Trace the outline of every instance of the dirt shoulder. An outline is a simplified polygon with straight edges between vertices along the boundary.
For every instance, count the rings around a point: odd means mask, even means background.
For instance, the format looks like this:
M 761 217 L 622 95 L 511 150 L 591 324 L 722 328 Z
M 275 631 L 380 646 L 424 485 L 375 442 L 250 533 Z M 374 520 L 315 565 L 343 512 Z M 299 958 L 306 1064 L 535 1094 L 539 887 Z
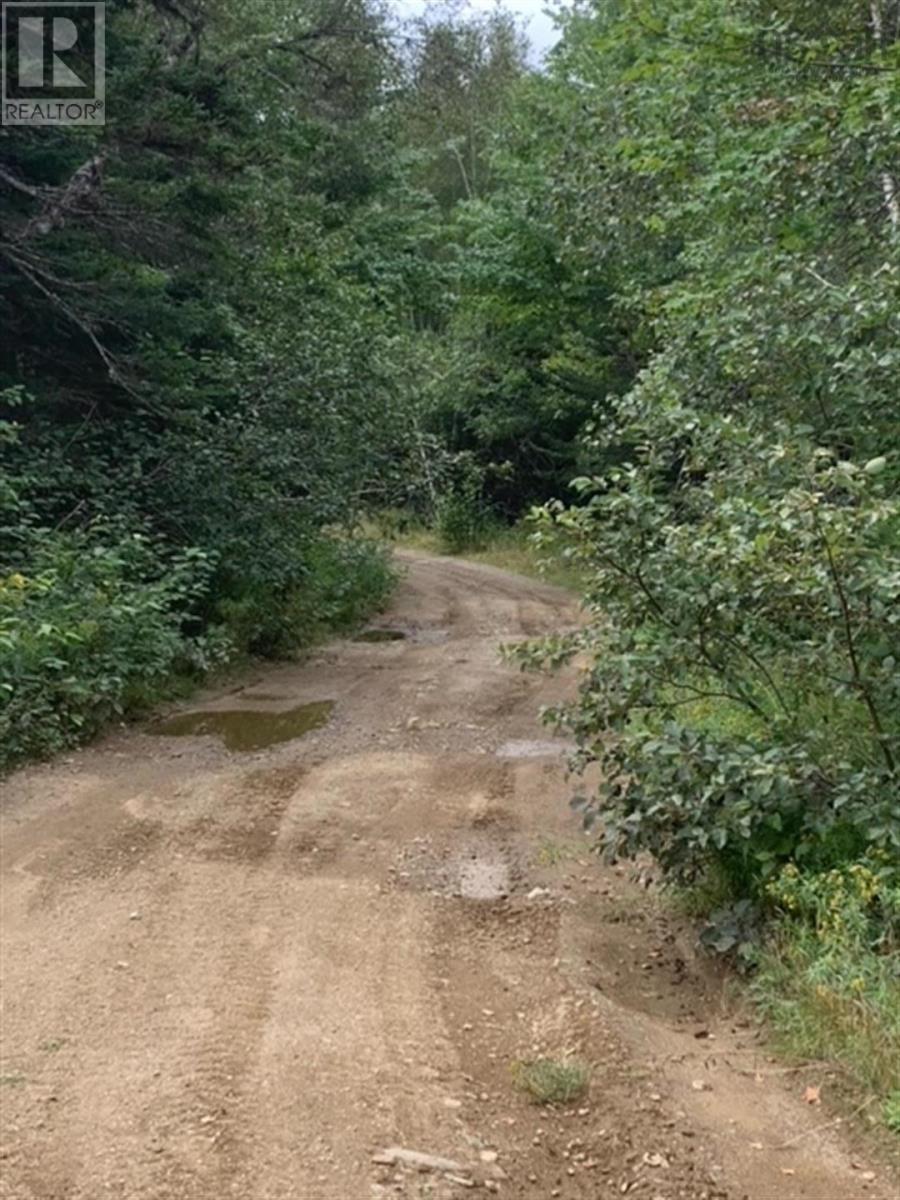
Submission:
M 381 626 L 406 634 L 398 641 L 332 643 L 303 665 L 275 667 L 227 695 L 205 695 L 194 710 L 285 714 L 305 704 L 335 701 L 331 721 L 300 738 L 251 752 L 228 751 L 216 736 L 160 737 L 152 726 L 116 734 L 69 758 L 21 772 L 2 784 L 2 1017 L 0 1195 L 6 1200 L 224 1200 L 366 1200 L 380 1196 L 450 1198 L 482 1193 L 533 1198 L 635 1195 L 652 1200 L 848 1200 L 897 1196 L 885 1167 L 863 1160 L 821 1110 L 806 1104 L 797 1080 L 774 1065 L 724 1001 L 724 982 L 694 956 L 690 937 L 637 882 L 590 859 L 566 805 L 563 751 L 536 722 L 537 708 L 565 694 L 572 680 L 525 677 L 500 661 L 497 644 L 556 630 L 578 619 L 568 593 L 486 567 L 410 554 L 407 576 Z M 513 1064 L 542 1057 L 583 1059 L 592 1069 L 588 1094 L 559 1110 L 535 1107 L 514 1084 Z M 391 1147 L 449 1160 L 417 1163 Z

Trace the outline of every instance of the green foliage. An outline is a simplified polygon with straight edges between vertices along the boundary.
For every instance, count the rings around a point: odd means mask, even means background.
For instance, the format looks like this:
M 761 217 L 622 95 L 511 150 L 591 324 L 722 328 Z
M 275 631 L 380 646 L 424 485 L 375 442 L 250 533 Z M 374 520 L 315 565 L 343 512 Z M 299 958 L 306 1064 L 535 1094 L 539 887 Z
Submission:
M 323 538 L 306 548 L 301 559 L 304 573 L 275 588 L 263 580 L 255 587 L 245 586 L 235 598 L 225 597 L 218 602 L 217 611 L 225 627 L 241 649 L 268 657 L 290 657 L 298 650 L 320 639 L 326 631 L 351 628 L 384 604 L 395 582 L 395 574 L 381 548 L 365 541 Z
M 878 71 L 822 71 L 805 63 L 898 51 L 872 47 L 866 24 L 829 5 L 813 29 L 786 11 L 773 26 L 750 4 L 680 0 L 655 21 L 635 23 L 630 4 L 572 20 L 556 61 L 558 78 L 578 76 L 586 135 L 570 146 L 566 174 L 596 185 L 565 196 L 575 242 L 590 247 L 620 285 L 618 304 L 647 360 L 632 390 L 597 407 L 586 439 L 598 468 L 575 482 L 578 504 L 545 506 L 543 520 L 565 529 L 589 578 L 587 627 L 524 658 L 554 662 L 581 653 L 589 658 L 577 703 L 554 715 L 579 742 L 581 764 L 599 762 L 603 783 L 577 803 L 610 856 L 653 852 L 671 879 L 687 885 L 713 873 L 748 910 L 767 903 L 766 884 L 789 861 L 814 872 L 854 860 L 872 849 L 899 856 L 898 767 L 900 763 L 900 507 L 898 503 L 896 318 L 900 272 L 897 237 L 884 190 L 891 136 L 900 115 L 895 94 L 874 83 Z M 720 913 L 718 941 L 741 945 L 747 920 Z
M 435 517 L 435 527 L 438 533 L 442 547 L 447 553 L 456 554 L 469 550 L 478 549 L 483 543 L 487 526 L 486 514 L 478 498 L 454 490 L 440 498 L 438 502 Z
M 565 133 L 543 157 L 546 179 L 539 189 L 559 231 L 557 262 L 601 286 L 607 307 L 600 329 L 618 329 L 626 371 L 592 404 L 571 492 L 537 510 L 548 537 L 564 533 L 567 554 L 586 578 L 586 623 L 578 632 L 518 651 L 527 666 L 576 660 L 582 667 L 578 698 L 546 715 L 576 738 L 576 765 L 602 781 L 573 802 L 609 857 L 654 853 L 671 885 L 706 919 L 702 942 L 757 968 L 756 991 L 776 1027 L 799 1054 L 840 1057 L 862 1085 L 886 1094 L 885 1121 L 896 1123 L 898 1028 L 897 868 L 900 863 L 900 406 L 897 314 L 900 310 L 900 188 L 898 167 L 900 32 L 876 4 L 683 0 L 659 7 L 625 0 L 571 10 L 541 99 Z M 600 342 L 581 339 L 581 363 L 598 367 Z M 775 924 L 772 940 L 759 942 L 765 921 Z M 562 331 L 578 328 L 571 312 L 563 313 Z
M 446 320 L 442 353 L 432 362 L 423 415 L 424 423 L 451 451 L 472 457 L 485 473 L 485 499 L 506 521 L 518 519 L 530 504 L 555 496 L 570 496 L 569 480 L 593 461 L 578 439 L 587 418 L 610 391 L 623 389 L 634 375 L 621 327 L 612 317 L 608 280 L 579 254 L 570 252 L 565 241 L 566 211 L 555 212 L 552 187 L 546 176 L 548 150 L 560 135 L 559 114 L 541 107 L 539 92 L 523 82 L 515 95 L 525 117 L 502 132 L 495 167 L 496 191 L 488 197 L 459 204 L 449 228 L 459 248 L 453 263 L 458 302 Z
M 891 1126 L 900 1080 L 900 873 L 882 857 L 875 857 L 824 873 L 804 875 L 789 865 L 769 886 L 770 897 L 781 915 L 773 938 L 759 954 L 753 990 L 777 1032 L 794 1053 L 815 1058 L 836 1056 L 853 1071 L 859 1085 L 885 1095 L 885 1123 Z
M 388 488 L 408 442 L 393 368 L 397 326 L 424 285 L 409 250 L 414 230 L 424 238 L 429 209 L 391 160 L 392 116 L 384 107 L 385 88 L 398 70 L 385 40 L 379 7 L 364 0 L 274 0 L 254 7 L 186 5 L 108 5 L 107 125 L 102 128 L 4 128 L 0 134 L 0 314 L 5 332 L 0 360 L 0 575 L 26 578 L 28 588 L 4 599 L 3 679 L 11 758 L 50 751 L 157 696 L 172 675 L 216 665 L 231 653 L 288 654 L 329 627 L 347 625 L 384 599 L 390 572 L 372 547 L 347 541 L 362 511 Z M 381 201 L 390 195 L 396 219 L 385 220 Z
M 895 791 L 898 736 L 897 674 L 890 651 L 896 637 L 898 560 L 891 552 L 899 509 L 874 474 L 812 454 L 803 473 L 803 447 L 771 457 L 764 442 L 743 437 L 740 458 L 712 419 L 707 438 L 697 422 L 684 485 L 668 483 L 674 450 L 660 440 L 641 452 L 639 464 L 611 471 L 602 484 L 585 481 L 588 503 L 556 518 L 579 542 L 591 568 L 596 623 L 573 637 L 569 652 L 587 646 L 599 659 L 584 683 L 578 708 L 560 716 L 604 766 L 604 783 L 586 815 L 602 810 L 603 842 L 613 855 L 651 849 L 671 876 L 688 883 L 714 864 L 730 879 L 737 895 L 752 894 L 780 864 L 794 858 L 811 866 L 851 856 L 874 844 L 896 854 L 900 843 Z M 703 706 L 714 702 L 722 719 L 710 721 Z
M 706 909 L 700 913 L 706 919 L 699 938 L 700 944 L 708 950 L 721 955 L 732 955 L 736 964 L 743 965 L 752 958 L 760 927 L 760 909 L 752 900 L 744 898 L 718 908 Z
M 198 551 L 177 554 L 163 564 L 147 540 L 136 535 L 115 541 L 108 535 L 92 539 L 72 534 L 48 538 L 33 559 L 32 574 L 11 573 L 0 581 L 0 770 L 28 757 L 46 755 L 90 736 L 110 720 L 137 712 L 164 694 L 174 675 L 203 672 L 225 659 L 232 648 L 220 633 L 190 636 L 188 616 L 207 587 L 213 565 Z
M 482 497 L 483 475 L 471 461 L 462 458 L 445 492 L 438 497 L 435 509 L 435 527 L 443 549 L 451 554 L 481 548 L 488 534 L 491 523 L 489 512 Z
M 406 72 L 407 92 L 400 105 L 404 136 L 416 153 L 412 166 L 413 174 L 435 197 L 446 211 L 460 200 L 472 200 L 489 192 L 495 185 L 495 164 L 491 149 L 492 137 L 511 113 L 513 87 L 524 74 L 527 44 L 516 26 L 514 16 L 501 8 L 480 15 L 472 12 L 457 14 L 448 6 L 435 15 L 427 14 L 413 24 L 413 49 L 409 52 Z

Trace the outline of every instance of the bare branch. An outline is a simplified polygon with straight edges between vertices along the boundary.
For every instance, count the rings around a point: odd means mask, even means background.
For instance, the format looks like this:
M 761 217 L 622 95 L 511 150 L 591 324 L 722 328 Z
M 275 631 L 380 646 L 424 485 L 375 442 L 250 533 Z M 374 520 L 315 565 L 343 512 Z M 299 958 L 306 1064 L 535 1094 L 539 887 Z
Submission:
M 10 173 L 0 165 L 0 180 L 5 184 L 12 189 L 20 192 L 34 199 L 39 197 L 41 193 L 38 189 L 31 186 Z
M 101 153 L 89 159 L 74 172 L 67 183 L 61 187 L 32 187 L 0 168 L 0 179 L 9 186 L 41 203 L 41 211 L 29 220 L 15 238 L 15 242 L 24 242 L 35 236 L 45 236 L 55 229 L 63 227 L 70 216 L 85 209 L 94 200 L 102 185 L 102 169 L 105 156 Z
M 44 283 L 40 276 L 22 254 L 18 253 L 10 247 L 0 246 L 0 253 L 23 276 L 59 310 L 88 338 L 107 370 L 109 378 L 135 398 L 140 398 L 138 394 L 122 375 L 112 353 L 104 346 L 87 320 L 72 308 L 68 302 Z

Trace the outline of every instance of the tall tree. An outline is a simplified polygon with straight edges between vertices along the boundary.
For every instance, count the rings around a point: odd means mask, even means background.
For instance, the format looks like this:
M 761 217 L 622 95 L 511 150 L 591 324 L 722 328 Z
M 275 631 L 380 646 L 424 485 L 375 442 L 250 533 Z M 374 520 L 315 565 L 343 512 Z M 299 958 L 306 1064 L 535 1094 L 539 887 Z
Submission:
M 492 186 L 492 144 L 510 115 L 513 89 L 527 71 L 527 42 L 509 11 L 499 8 L 483 14 L 472 14 L 461 4 L 440 6 L 437 17 L 430 14 L 413 23 L 405 58 L 406 76 L 403 112 L 407 138 L 422 156 L 421 180 L 448 210 L 459 199 L 471 200 L 488 194 Z

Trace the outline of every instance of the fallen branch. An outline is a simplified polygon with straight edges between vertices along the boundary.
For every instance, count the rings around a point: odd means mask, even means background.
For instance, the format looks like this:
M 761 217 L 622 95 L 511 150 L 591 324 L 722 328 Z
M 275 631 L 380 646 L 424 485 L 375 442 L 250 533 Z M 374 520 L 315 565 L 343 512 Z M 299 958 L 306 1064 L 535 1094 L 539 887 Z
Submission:
M 467 1168 L 461 1164 L 453 1160 L 399 1147 L 389 1147 L 378 1154 L 374 1155 L 372 1161 L 377 1164 L 390 1166 L 403 1165 L 411 1166 L 421 1170 L 427 1170 L 441 1173 L 462 1174 L 467 1173 Z

